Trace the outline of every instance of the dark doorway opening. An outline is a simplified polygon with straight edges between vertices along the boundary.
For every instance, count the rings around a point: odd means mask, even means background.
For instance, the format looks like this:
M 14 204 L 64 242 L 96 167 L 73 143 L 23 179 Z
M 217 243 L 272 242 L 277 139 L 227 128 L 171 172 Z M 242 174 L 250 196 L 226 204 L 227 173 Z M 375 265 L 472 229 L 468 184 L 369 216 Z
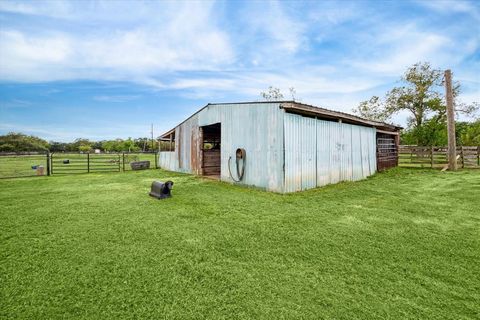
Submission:
M 207 126 L 201 127 L 203 140 L 201 145 L 202 155 L 202 175 L 218 179 L 220 177 L 221 169 L 221 123 L 217 123 Z

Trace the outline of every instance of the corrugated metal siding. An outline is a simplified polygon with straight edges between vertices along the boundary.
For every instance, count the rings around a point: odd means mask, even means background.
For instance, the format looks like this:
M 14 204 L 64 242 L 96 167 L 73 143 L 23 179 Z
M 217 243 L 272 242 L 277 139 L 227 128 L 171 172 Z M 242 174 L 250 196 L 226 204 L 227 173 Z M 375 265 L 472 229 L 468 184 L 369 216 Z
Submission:
M 235 154 L 237 148 L 244 148 L 246 152 L 246 167 L 244 179 L 239 183 L 260 187 L 270 191 L 283 192 L 284 179 L 283 170 L 283 111 L 279 109 L 279 103 L 270 104 L 244 104 L 214 105 L 210 106 L 198 114 L 198 126 L 210 125 L 216 123 L 221 123 L 221 180 L 233 182 L 229 174 L 228 161 L 231 156 L 230 170 L 236 179 Z
M 166 170 L 174 171 L 178 171 L 178 164 L 177 160 L 176 153 L 175 151 L 161 151 L 163 152 L 159 152 L 158 156 L 159 158 L 158 159 L 159 167 Z
M 178 166 L 177 171 L 198 174 L 200 169 L 199 156 L 200 148 L 198 140 L 199 139 L 198 120 L 198 115 L 195 115 L 177 127 L 175 131 L 175 150 L 178 161 Z
M 376 169 L 375 160 L 375 129 L 366 127 L 321 120 L 317 120 L 293 114 L 286 113 L 284 118 L 285 126 L 285 192 L 291 192 L 298 191 L 343 181 L 362 179 L 374 173 Z
M 315 119 L 298 116 L 291 117 L 291 114 L 286 114 L 284 133 L 285 133 L 285 192 L 290 192 L 309 189 L 316 187 L 316 157 L 315 153 L 316 147 L 316 128 Z

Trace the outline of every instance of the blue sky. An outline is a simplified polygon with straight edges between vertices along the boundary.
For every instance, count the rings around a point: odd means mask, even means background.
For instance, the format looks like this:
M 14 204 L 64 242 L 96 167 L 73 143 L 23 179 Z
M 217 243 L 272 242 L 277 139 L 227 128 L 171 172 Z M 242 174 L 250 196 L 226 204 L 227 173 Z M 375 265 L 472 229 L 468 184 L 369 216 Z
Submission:
M 346 112 L 373 95 L 382 95 L 393 86 L 399 85 L 398 79 L 407 67 L 418 61 L 429 61 L 437 68 L 452 68 L 455 78 L 464 84 L 461 100 L 465 102 L 480 101 L 480 2 L 476 1 L 291 1 L 166 2 L 64 1 L 2 1 L 0 5 L 0 133 L 18 131 L 40 136 L 49 140 L 67 141 L 77 138 L 103 139 L 148 136 L 152 122 L 157 133 L 166 131 L 209 102 L 255 101 L 260 99 L 259 93 L 270 86 L 279 87 L 288 99 L 288 87 L 295 87 L 299 99 L 303 102 Z M 406 125 L 406 113 L 393 117 L 393 122 Z

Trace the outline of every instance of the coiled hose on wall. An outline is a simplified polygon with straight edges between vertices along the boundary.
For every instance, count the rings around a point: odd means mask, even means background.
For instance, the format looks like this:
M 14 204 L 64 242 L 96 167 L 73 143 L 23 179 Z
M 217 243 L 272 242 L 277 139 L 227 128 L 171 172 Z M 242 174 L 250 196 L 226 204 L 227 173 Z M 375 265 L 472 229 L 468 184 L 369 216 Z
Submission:
M 238 148 L 236 151 L 236 168 L 238 180 L 235 179 L 232 174 L 231 169 L 231 165 L 230 163 L 232 158 L 230 155 L 228 162 L 228 166 L 230 177 L 236 182 L 240 182 L 243 178 L 245 173 L 246 161 L 246 151 L 242 148 Z M 241 171 L 240 169 L 240 161 L 242 161 Z

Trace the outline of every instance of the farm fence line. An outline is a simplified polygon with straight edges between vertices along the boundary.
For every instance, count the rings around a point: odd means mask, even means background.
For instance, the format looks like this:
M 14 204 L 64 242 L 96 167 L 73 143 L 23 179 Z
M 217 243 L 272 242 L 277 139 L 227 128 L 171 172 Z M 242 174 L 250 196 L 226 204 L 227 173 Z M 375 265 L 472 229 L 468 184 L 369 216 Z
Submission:
M 67 153 L 29 152 L 22 152 L 10 153 L 0 152 L 0 178 L 7 178 L 86 173 L 103 172 L 122 172 L 140 169 L 147 169 L 146 161 L 150 162 L 148 168 L 159 169 L 158 152 L 152 152 L 95 153 Z M 448 164 L 447 147 L 443 146 L 414 146 L 400 145 L 398 152 L 400 167 L 435 168 L 440 169 Z M 457 148 L 458 168 L 480 168 L 480 146 L 461 146 Z
M 158 169 L 158 154 L 155 150 L 154 152 L 133 152 L 111 153 L 74 153 L 70 152 L 60 153 L 38 152 L 0 152 L 0 178 L 9 178 L 73 174 L 103 172 L 120 172 L 143 169 Z
M 448 164 L 448 153 L 447 155 L 448 148 L 445 146 L 415 146 L 399 145 L 399 166 L 404 167 L 436 168 L 440 169 L 444 167 Z M 480 146 L 461 146 L 456 149 L 457 155 L 457 164 L 459 168 L 480 168 Z

